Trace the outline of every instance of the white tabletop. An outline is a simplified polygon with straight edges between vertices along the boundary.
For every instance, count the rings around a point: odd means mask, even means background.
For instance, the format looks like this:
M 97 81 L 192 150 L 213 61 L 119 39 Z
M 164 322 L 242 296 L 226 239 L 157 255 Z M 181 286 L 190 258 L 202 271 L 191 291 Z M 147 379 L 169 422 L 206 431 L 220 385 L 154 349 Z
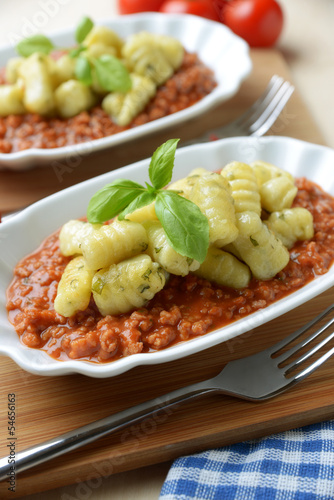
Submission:
M 334 0 L 279 0 L 285 12 L 285 27 L 277 47 L 280 49 L 289 67 L 293 80 L 324 138 L 327 145 L 334 147 L 334 98 L 333 93 L 334 71 Z M 116 0 L 28 0 L 1 0 L 0 31 L 0 45 L 15 44 L 20 37 L 30 35 L 38 31 L 50 34 L 60 29 L 71 28 L 85 14 L 99 22 L 117 15 Z M 170 466 L 170 462 L 114 475 L 108 478 L 103 478 L 93 483 L 86 483 L 84 477 L 78 477 L 75 484 L 45 493 L 26 496 L 26 500 L 64 500 L 69 499 L 106 500 L 112 498 L 119 500 L 157 500 L 162 484 Z

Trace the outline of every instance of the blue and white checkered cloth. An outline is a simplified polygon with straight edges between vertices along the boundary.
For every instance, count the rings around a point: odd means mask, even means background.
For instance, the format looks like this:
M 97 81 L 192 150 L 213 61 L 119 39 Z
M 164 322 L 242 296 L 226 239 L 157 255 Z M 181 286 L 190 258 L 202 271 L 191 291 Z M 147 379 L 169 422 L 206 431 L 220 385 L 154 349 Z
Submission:
M 174 462 L 163 485 L 159 500 L 334 500 L 334 420 L 296 429 L 256 440 L 249 441 L 180 458 Z

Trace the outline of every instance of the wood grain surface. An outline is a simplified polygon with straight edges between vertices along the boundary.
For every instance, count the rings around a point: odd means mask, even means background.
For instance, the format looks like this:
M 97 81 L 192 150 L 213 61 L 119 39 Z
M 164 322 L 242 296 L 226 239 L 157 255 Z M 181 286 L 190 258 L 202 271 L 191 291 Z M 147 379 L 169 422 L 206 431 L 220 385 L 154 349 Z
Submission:
M 184 454 L 254 438 L 332 417 L 334 410 L 334 358 L 306 380 L 279 397 L 260 403 L 252 403 L 225 396 L 211 396 L 185 404 L 172 411 L 161 411 L 157 417 L 148 418 L 141 423 L 19 475 L 15 494 L 7 491 L 7 483 L 0 483 L 0 498 L 15 498 L 32 493 L 74 483 L 96 484 L 103 476 L 169 460 Z M 8 393 L 16 393 L 17 417 L 17 451 L 72 429 L 188 384 L 213 376 L 229 361 L 259 351 L 284 337 L 321 311 L 334 300 L 331 289 L 291 312 L 263 326 L 213 348 L 177 361 L 155 366 L 136 368 L 120 376 L 109 379 L 93 379 L 79 375 L 56 377 L 39 377 L 25 372 L 7 358 L 0 357 L 0 401 L 0 422 L 6 422 L 7 411 L 6 404 Z M 237 96 L 206 115 L 184 126 L 133 143 L 130 148 L 121 147 L 112 149 L 108 153 L 82 158 L 80 165 L 67 170 L 60 181 L 53 169 L 48 166 L 19 173 L 7 171 L 0 172 L 0 211 L 11 211 L 75 183 L 150 155 L 156 146 L 171 136 L 186 140 L 207 129 L 227 122 L 242 112 L 259 96 L 274 73 L 290 78 L 282 56 L 274 50 L 252 50 L 254 66 L 252 74 L 242 86 Z M 270 134 L 285 135 L 321 144 L 323 140 L 296 90 L 286 109 L 271 130 Z M 0 456 L 7 456 L 6 426 L 1 431 Z

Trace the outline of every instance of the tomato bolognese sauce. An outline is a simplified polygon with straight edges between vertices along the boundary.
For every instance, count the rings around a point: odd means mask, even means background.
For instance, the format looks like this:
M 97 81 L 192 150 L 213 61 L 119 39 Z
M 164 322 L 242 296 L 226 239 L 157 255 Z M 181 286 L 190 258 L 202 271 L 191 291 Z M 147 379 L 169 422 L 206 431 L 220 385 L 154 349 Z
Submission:
M 11 153 L 32 148 L 51 149 L 85 142 L 110 136 L 172 114 L 187 108 L 193 105 L 212 92 L 217 85 L 213 71 L 202 62 L 196 53 L 185 52 L 181 66 L 167 81 L 158 88 L 156 94 L 141 112 L 126 126 L 118 125 L 106 111 L 99 104 L 87 111 L 83 111 L 71 118 L 52 117 L 48 118 L 35 113 L 29 113 L 0 117 L 0 153 Z M 0 74 L 0 86 L 6 82 L 3 70 Z
M 312 239 L 295 243 L 291 249 L 289 262 L 276 276 L 269 280 L 252 279 L 246 288 L 235 289 L 217 285 L 190 273 L 186 277 L 171 275 L 166 285 L 142 308 L 115 316 L 109 315 L 102 317 L 92 298 L 87 309 L 67 318 L 56 313 L 53 306 L 59 281 L 70 258 L 62 255 L 59 246 L 59 232 L 48 237 L 36 251 L 22 260 L 15 268 L 14 277 L 7 294 L 7 308 L 10 321 L 14 326 L 22 342 L 29 347 L 45 350 L 51 357 L 61 360 L 73 359 L 88 360 L 92 362 L 107 362 L 137 353 L 156 351 L 210 332 L 246 316 L 292 293 L 305 285 L 319 275 L 326 273 L 332 264 L 334 257 L 334 199 L 314 183 L 304 178 L 295 180 L 298 191 L 292 207 L 304 207 L 313 215 L 314 235 Z

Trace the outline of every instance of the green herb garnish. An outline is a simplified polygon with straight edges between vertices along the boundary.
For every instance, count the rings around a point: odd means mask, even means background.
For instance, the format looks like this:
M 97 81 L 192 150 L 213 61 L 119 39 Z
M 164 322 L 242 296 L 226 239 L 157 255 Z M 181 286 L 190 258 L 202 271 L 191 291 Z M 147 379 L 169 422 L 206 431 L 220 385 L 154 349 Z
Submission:
M 45 36 L 41 34 L 37 34 L 30 37 L 24 39 L 17 44 L 16 49 L 19 54 L 24 57 L 28 57 L 34 53 L 37 52 L 45 54 L 49 54 L 54 48 L 54 46 L 50 39 Z
M 83 17 L 79 23 L 76 29 L 75 34 L 75 38 L 78 43 L 81 44 L 92 29 L 94 25 L 93 21 L 89 18 L 87 17 Z
M 65 49 L 69 56 L 76 59 L 75 70 L 75 76 L 79 81 L 88 86 L 92 85 L 95 76 L 102 89 L 108 92 L 120 91 L 121 92 L 126 92 L 130 90 L 132 86 L 132 82 L 128 70 L 118 58 L 109 54 L 105 54 L 97 58 L 85 55 L 87 48 L 83 43 L 86 37 L 95 25 L 89 17 L 83 17 L 76 28 L 75 35 L 75 39 L 79 46 L 72 49 Z M 56 48 L 50 39 L 41 34 L 37 34 L 23 40 L 16 46 L 17 52 L 24 57 L 28 57 L 36 52 L 48 54 Z
M 250 240 L 254 247 L 260 246 L 259 245 L 258 241 L 253 238 L 250 236 Z
M 114 56 L 109 54 L 105 54 L 97 58 L 92 60 L 98 82 L 104 90 L 111 92 L 115 91 L 126 92 L 132 88 L 132 82 L 128 71 L 122 62 Z
M 76 59 L 75 70 L 75 75 L 77 79 L 86 85 L 91 85 L 93 81 L 92 73 L 92 69 L 90 64 L 87 58 L 83 56 L 79 55 Z
M 209 242 L 209 227 L 208 220 L 202 213 L 197 205 L 173 191 L 162 189 L 171 181 L 176 148 L 179 139 L 171 139 L 164 143 L 154 152 L 149 165 L 149 177 L 152 185 L 146 183 L 146 187 L 129 180 L 119 179 L 99 190 L 91 199 L 88 206 L 87 215 L 89 223 L 102 223 L 116 216 L 121 220 L 134 211 L 155 201 L 155 208 L 156 214 L 164 229 L 168 243 L 181 255 L 203 262 L 207 253 Z

